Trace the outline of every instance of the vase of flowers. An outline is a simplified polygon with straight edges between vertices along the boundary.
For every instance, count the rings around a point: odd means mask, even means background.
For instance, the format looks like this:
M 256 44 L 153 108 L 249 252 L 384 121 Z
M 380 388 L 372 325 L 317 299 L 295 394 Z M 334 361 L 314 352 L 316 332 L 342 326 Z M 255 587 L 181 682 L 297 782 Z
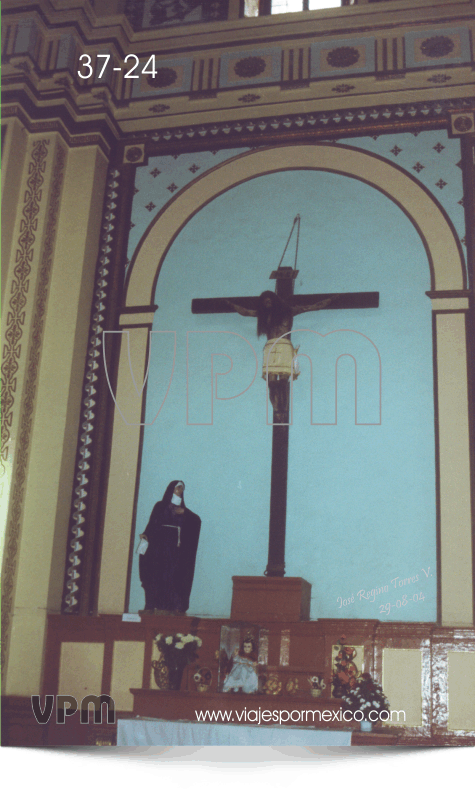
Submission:
M 162 657 L 157 660 L 153 660 L 152 665 L 154 676 L 155 682 L 159 690 L 169 690 L 169 676 L 168 669 Z
M 362 713 L 364 719 L 358 719 L 361 723 L 361 731 L 372 731 L 372 725 L 376 722 L 383 712 L 387 712 L 389 719 L 389 711 L 390 705 L 388 700 L 384 694 L 380 685 L 367 673 L 363 673 L 357 680 L 355 686 L 343 694 L 342 698 L 349 708 L 355 715 L 357 712 Z
M 310 685 L 310 692 L 312 696 L 316 698 L 322 695 L 322 691 L 327 687 L 322 677 L 318 675 L 314 675 L 307 678 Z
M 159 633 L 155 638 L 155 643 L 160 653 L 160 657 L 168 670 L 168 690 L 180 690 L 183 671 L 187 665 L 198 658 L 197 649 L 201 646 L 202 642 L 200 638 L 191 634 L 176 633 L 176 634 L 165 636 Z M 163 683 L 163 669 L 160 673 L 162 685 L 156 679 L 157 685 L 162 688 Z M 159 671 L 157 665 L 152 664 L 156 678 Z
M 362 732 L 371 732 L 372 730 L 372 724 L 373 723 L 368 720 L 364 719 L 360 722 L 360 728 Z

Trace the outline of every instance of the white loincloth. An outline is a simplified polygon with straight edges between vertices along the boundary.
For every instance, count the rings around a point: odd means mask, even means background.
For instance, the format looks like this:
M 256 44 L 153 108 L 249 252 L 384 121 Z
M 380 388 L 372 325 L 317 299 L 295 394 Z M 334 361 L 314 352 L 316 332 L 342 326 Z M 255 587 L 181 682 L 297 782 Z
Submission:
M 295 360 L 299 348 L 294 348 L 290 340 L 286 338 L 269 339 L 264 348 L 263 366 L 262 375 L 263 379 L 267 379 L 267 374 L 280 375 L 295 379 L 299 376 L 300 372 L 298 365 L 298 361 Z

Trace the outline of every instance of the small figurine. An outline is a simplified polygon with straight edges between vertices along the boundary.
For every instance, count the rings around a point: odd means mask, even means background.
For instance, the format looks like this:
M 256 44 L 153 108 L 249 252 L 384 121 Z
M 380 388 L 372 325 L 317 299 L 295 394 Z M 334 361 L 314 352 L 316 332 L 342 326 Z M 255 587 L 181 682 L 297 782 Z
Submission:
M 239 650 L 236 648 L 228 664 L 228 673 L 224 681 L 222 692 L 227 692 L 231 690 L 238 692 L 240 688 L 245 694 L 256 693 L 258 689 L 257 662 L 257 654 L 256 647 L 253 637 L 247 636 L 242 643 Z
M 332 682 L 333 686 L 332 696 L 337 697 L 342 697 L 344 693 L 347 693 L 356 686 L 359 674 L 359 670 L 353 661 L 357 654 L 357 648 L 343 644 L 347 637 L 343 636 L 339 639 L 340 649 L 334 660 L 333 678 Z

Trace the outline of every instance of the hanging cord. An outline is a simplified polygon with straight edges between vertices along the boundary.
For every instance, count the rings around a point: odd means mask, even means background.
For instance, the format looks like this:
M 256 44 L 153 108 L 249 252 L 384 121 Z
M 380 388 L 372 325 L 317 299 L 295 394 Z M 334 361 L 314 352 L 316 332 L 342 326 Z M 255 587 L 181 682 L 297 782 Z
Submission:
M 296 221 L 297 219 L 297 229 L 296 246 L 295 259 L 294 270 L 298 269 L 297 268 L 298 244 L 299 245 L 300 223 L 300 215 L 298 214 L 295 219 Z M 295 225 L 295 220 L 294 223 Z
M 279 269 L 285 256 L 286 251 L 290 242 L 294 229 L 297 223 L 297 233 L 296 246 L 295 259 L 294 270 L 298 269 L 297 268 L 297 260 L 299 239 L 300 227 L 300 216 L 298 213 L 295 218 L 286 244 L 280 261 L 277 269 Z

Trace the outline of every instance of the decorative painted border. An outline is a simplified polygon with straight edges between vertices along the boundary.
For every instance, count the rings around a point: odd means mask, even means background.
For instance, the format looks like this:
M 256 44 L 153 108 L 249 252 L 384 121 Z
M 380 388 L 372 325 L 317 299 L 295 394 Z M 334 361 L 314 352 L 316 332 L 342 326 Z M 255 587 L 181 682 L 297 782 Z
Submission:
M 313 43 L 310 47 L 311 56 L 310 77 L 315 78 L 351 73 L 371 73 L 375 72 L 375 37 L 369 37 L 367 38 L 345 39 Z M 359 47 L 364 47 L 365 57 L 365 65 L 360 65 L 359 60 L 353 65 L 349 65 L 335 66 L 334 68 L 322 69 L 320 62 L 322 51 L 327 50 L 331 53 L 333 51 L 355 49 Z
M 442 67 L 449 64 L 457 64 L 471 61 L 469 33 L 468 28 L 460 28 L 440 29 L 416 31 L 408 33 L 404 36 L 406 56 L 406 67 L 412 69 L 430 66 Z M 457 56 L 442 56 L 434 58 L 425 58 L 416 62 L 416 53 L 415 51 L 416 41 L 422 39 L 437 38 L 439 37 L 459 37 L 461 44 L 461 53 Z
M 62 611 L 67 614 L 79 612 L 80 566 L 84 558 L 84 530 L 86 503 L 90 481 L 87 473 L 92 465 L 90 460 L 96 417 L 95 411 L 99 363 L 101 351 L 103 324 L 105 317 L 109 270 L 111 263 L 112 237 L 116 224 L 116 205 L 119 183 L 119 171 L 114 169 L 110 171 L 106 189 L 106 198 L 103 218 L 100 251 L 96 273 L 96 287 L 93 300 L 93 309 L 82 401 L 82 411 L 78 445 L 75 479 L 77 483 L 74 491 L 67 545 L 67 554 Z
M 21 530 L 21 519 L 30 447 L 30 442 L 44 330 L 45 318 L 53 260 L 54 247 L 56 235 L 66 158 L 65 150 L 58 144 L 56 151 L 52 174 L 52 183 L 45 229 L 45 240 L 39 269 L 32 324 L 31 341 L 25 379 L 24 396 L 18 434 L 18 447 L 10 501 L 11 506 L 7 537 L 5 567 L 2 590 L 2 668 L 5 663 L 11 622 L 16 566 L 16 557 Z M 31 190 L 33 184 L 36 188 L 35 199 L 34 228 L 36 232 L 41 191 L 49 141 L 42 140 L 33 144 L 36 157 L 29 166 L 30 176 L 28 183 Z M 34 193 L 25 192 L 25 197 Z M 34 235 L 32 235 L 31 247 L 34 241 Z
M 179 58 L 177 59 L 156 60 L 156 69 L 183 70 L 179 83 L 175 88 L 173 84 L 162 88 L 158 87 L 152 87 L 148 90 L 141 90 L 141 86 L 146 82 L 146 76 L 141 75 L 137 83 L 133 80 L 132 95 L 133 99 L 181 93 L 188 93 L 191 89 L 193 62 L 193 58 Z M 145 66 L 146 61 L 145 59 L 139 63 L 141 68 Z
M 3 351 L 1 399 L 2 403 L 1 436 L 2 446 L 0 458 L 0 476 L 5 475 L 5 464 L 9 454 L 10 429 L 12 425 L 14 399 L 17 386 L 18 363 L 21 353 L 21 344 L 30 274 L 37 228 L 37 217 L 42 199 L 43 176 L 46 166 L 49 140 L 39 140 L 33 143 L 32 157 L 28 167 L 27 189 L 24 194 L 23 217 L 20 224 L 20 233 L 15 259 L 14 276 L 11 288 L 12 297 L 9 299 Z
M 259 137 L 263 137 L 262 146 L 269 142 L 269 136 L 279 137 L 288 132 L 294 136 L 299 133 L 312 133 L 325 139 L 353 134 L 361 135 L 368 134 L 368 126 L 381 128 L 387 127 L 389 131 L 397 132 L 393 124 L 404 120 L 411 122 L 424 119 L 437 121 L 442 126 L 449 121 L 448 115 L 450 111 L 471 110 L 475 105 L 475 100 L 470 98 L 453 99 L 388 106 L 387 105 L 331 111 L 296 114 L 278 117 L 264 117 L 245 120 L 207 124 L 137 133 L 127 138 L 128 145 L 134 137 L 139 140 L 148 139 L 155 143 L 161 143 L 160 153 L 163 153 L 162 144 L 176 145 L 183 141 L 183 148 L 190 148 L 190 141 L 203 141 L 204 145 L 212 145 L 215 149 L 217 144 L 239 146 L 247 146 L 247 138 L 252 137 L 256 145 Z
M 282 47 L 272 47 L 264 49 L 241 51 L 236 52 L 232 51 L 221 56 L 220 62 L 219 81 L 219 87 L 232 87 L 253 84 L 257 83 L 261 84 L 275 82 L 279 82 L 281 78 L 281 63 Z M 230 61 L 251 59 L 258 58 L 263 60 L 270 59 L 271 63 L 270 68 L 270 74 L 266 76 L 259 74 L 255 76 L 246 76 L 230 81 L 228 75 Z

